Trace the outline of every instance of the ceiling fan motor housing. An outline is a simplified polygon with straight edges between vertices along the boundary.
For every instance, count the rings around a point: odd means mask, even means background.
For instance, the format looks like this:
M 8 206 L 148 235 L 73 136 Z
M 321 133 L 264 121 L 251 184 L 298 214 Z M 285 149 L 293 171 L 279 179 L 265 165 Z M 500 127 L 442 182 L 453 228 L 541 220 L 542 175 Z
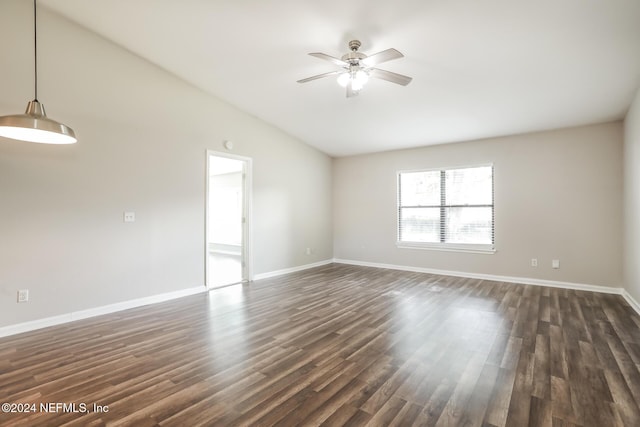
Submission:
M 342 61 L 348 62 L 352 65 L 359 65 L 359 62 L 368 57 L 365 54 L 358 52 L 358 48 L 361 46 L 361 42 L 357 40 L 351 40 L 349 43 L 350 52 L 346 54 L 341 57 Z
M 353 65 L 358 65 L 359 62 L 364 59 L 368 56 L 364 54 L 356 51 L 352 51 L 352 52 L 346 54 L 341 57 L 342 61 L 348 62 L 349 63 Z

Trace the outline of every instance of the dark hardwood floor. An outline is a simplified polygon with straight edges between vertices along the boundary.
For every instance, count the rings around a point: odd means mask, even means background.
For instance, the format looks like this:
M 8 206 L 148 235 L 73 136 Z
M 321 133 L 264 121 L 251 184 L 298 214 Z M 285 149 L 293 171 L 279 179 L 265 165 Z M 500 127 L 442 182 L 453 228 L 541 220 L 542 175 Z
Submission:
M 99 425 L 170 426 L 220 425 L 225 426 L 457 425 L 474 426 L 640 426 L 640 319 L 621 296 L 334 264 L 246 285 L 238 285 L 168 302 L 0 339 L 0 401 L 28 413 L 0 413 L 1 426 L 95 426 Z

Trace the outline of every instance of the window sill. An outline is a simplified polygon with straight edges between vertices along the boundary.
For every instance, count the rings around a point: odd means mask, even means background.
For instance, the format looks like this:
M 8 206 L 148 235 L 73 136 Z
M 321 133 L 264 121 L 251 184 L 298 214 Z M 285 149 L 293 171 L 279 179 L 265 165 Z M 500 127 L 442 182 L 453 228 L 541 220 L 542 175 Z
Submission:
M 430 250 L 450 252 L 476 253 L 483 254 L 495 254 L 497 249 L 492 245 L 486 245 L 442 244 L 419 243 L 403 242 L 397 242 L 396 245 L 399 249 L 409 249 Z

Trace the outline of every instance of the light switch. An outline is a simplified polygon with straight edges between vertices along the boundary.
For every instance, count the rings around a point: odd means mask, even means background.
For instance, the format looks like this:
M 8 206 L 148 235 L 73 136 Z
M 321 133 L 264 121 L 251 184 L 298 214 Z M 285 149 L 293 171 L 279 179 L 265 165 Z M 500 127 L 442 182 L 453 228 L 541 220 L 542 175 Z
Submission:
M 124 221 L 125 223 L 130 222 L 135 222 L 135 212 L 134 212 L 128 211 L 130 212 L 124 212 L 124 217 L 123 215 Z

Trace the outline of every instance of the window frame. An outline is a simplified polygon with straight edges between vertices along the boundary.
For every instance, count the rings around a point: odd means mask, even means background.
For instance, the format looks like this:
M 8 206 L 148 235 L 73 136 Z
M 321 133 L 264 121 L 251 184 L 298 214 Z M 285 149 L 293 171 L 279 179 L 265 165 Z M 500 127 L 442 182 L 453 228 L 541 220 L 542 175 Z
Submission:
M 400 170 L 396 172 L 396 246 L 399 248 L 462 252 L 493 254 L 496 252 L 495 238 L 495 168 L 493 163 L 481 164 L 406 170 Z M 401 210 L 404 208 L 415 208 L 412 206 L 401 206 L 401 178 L 402 174 L 425 172 L 436 172 L 440 172 L 441 191 L 440 204 L 436 206 L 427 207 L 431 209 L 438 207 L 441 219 L 440 230 L 440 239 L 442 239 L 446 224 L 443 220 L 446 217 L 444 213 L 447 208 L 456 207 L 491 207 L 491 236 L 492 242 L 489 244 L 467 243 L 426 242 L 401 241 Z M 446 188 L 442 185 L 446 171 L 454 170 L 480 168 L 482 167 L 491 167 L 492 172 L 491 193 L 492 199 L 490 205 L 484 204 L 446 205 L 445 200 Z

